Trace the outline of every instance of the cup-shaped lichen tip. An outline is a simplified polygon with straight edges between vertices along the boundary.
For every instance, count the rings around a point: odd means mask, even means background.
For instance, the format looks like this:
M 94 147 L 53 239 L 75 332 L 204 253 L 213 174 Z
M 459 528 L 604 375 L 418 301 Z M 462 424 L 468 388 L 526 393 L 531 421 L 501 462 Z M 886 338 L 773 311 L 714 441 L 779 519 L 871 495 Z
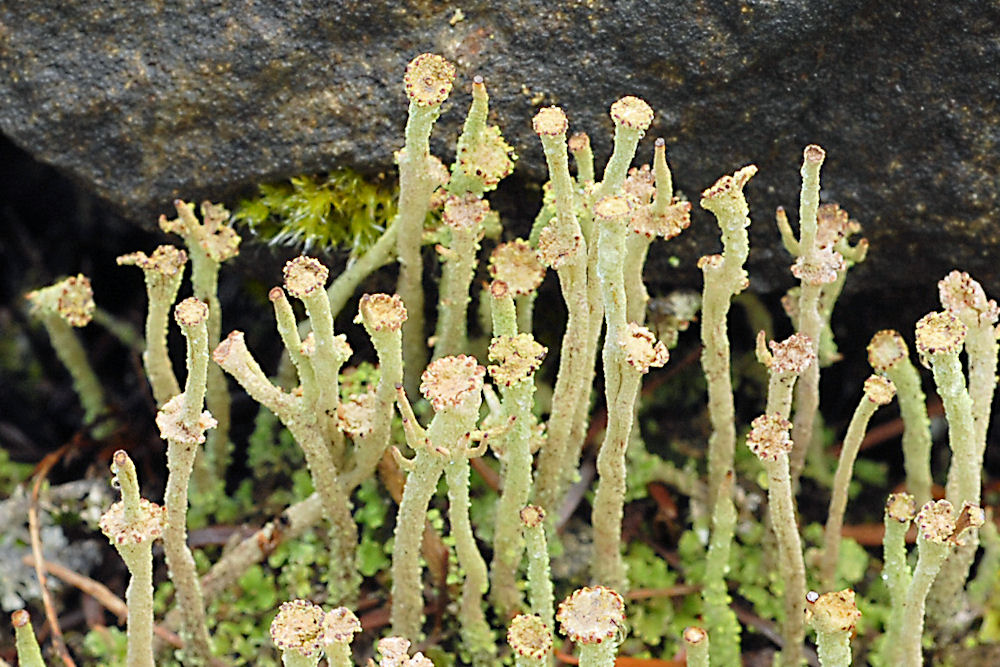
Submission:
M 831 592 L 821 595 L 812 591 L 807 596 L 807 619 L 817 632 L 833 633 L 838 632 L 849 633 L 853 632 L 861 615 L 855 600 L 855 592 L 850 588 L 840 591 Z
M 520 614 L 511 621 L 507 634 L 507 641 L 511 648 L 520 655 L 536 660 L 541 660 L 551 653 L 553 646 L 552 633 L 543 620 L 537 615 Z
M 868 362 L 873 369 L 878 372 L 887 372 L 908 357 L 908 348 L 902 336 L 896 330 L 880 330 L 874 334 L 867 348 Z
M 610 195 L 604 197 L 594 204 L 593 211 L 595 217 L 599 220 L 607 222 L 624 221 L 629 219 L 632 208 L 632 205 L 627 197 L 619 195 Z
M 770 349 L 770 362 L 767 366 L 772 373 L 781 374 L 791 374 L 798 375 L 802 373 L 815 361 L 816 357 L 811 338 L 805 335 L 796 333 L 781 341 L 771 341 L 767 344 Z
M 365 322 L 373 331 L 380 331 L 386 329 L 393 331 L 399 331 L 407 318 L 407 311 L 400 295 L 376 294 L 366 294 L 361 297 L 359 304 L 359 312 L 357 321 Z
M 564 135 L 568 128 L 568 121 L 565 113 L 559 106 L 551 106 L 541 109 L 534 117 L 532 123 L 535 133 L 541 136 L 555 136 Z
M 582 245 L 582 237 L 579 233 L 569 234 L 561 232 L 554 225 L 550 224 L 544 227 L 539 235 L 537 247 L 537 258 L 543 265 L 557 271 L 572 257 L 578 252 Z
M 601 586 L 579 588 L 560 603 L 555 619 L 560 623 L 561 632 L 575 642 L 583 644 L 597 644 L 615 638 L 623 628 L 625 620 L 623 598 L 612 589 Z
M 545 512 L 542 507 L 535 505 L 529 505 L 522 509 L 519 513 L 522 523 L 527 527 L 532 528 L 540 526 L 544 522 L 545 516 Z
M 654 115 L 651 107 L 643 99 L 633 96 L 625 96 L 613 103 L 610 110 L 610 114 L 615 124 L 643 132 L 650 126 Z
M 864 393 L 867 399 L 879 406 L 889 405 L 896 393 L 896 388 L 893 382 L 889 379 L 880 375 L 871 375 L 864 383 Z
M 323 644 L 332 644 L 336 643 L 349 644 L 353 639 L 354 635 L 363 629 L 356 615 L 349 609 L 345 607 L 338 607 L 326 613 L 322 619 Z
M 305 256 L 300 256 L 288 261 L 283 268 L 284 284 L 287 291 L 295 297 L 302 299 L 315 292 L 324 288 L 329 275 L 329 270 L 317 259 Z
M 174 318 L 178 325 L 185 329 L 197 326 L 208 320 L 209 312 L 209 306 L 204 302 L 194 297 L 190 297 L 177 304 L 174 310 Z
M 507 335 L 499 336 L 493 339 L 490 345 L 488 354 L 490 360 L 497 363 L 489 366 L 489 371 L 495 382 L 506 387 L 510 387 L 526 380 L 539 368 L 547 353 L 547 348 L 538 343 L 531 334 L 522 333 L 513 336 Z
M 885 512 L 886 516 L 898 522 L 903 523 L 913 520 L 917 513 L 916 503 L 914 497 L 908 493 L 891 493 L 886 501 Z
M 660 367 L 666 364 L 669 359 L 669 353 L 665 345 L 656 339 L 653 333 L 648 329 L 633 322 L 629 322 L 621 331 L 618 343 L 625 355 L 625 359 L 632 368 L 642 374 L 647 373 L 651 367 Z
M 411 101 L 421 106 L 433 106 L 440 105 L 447 98 L 451 91 L 455 76 L 455 66 L 438 54 L 424 53 L 417 56 L 407 65 L 404 77 L 404 84 L 407 95 Z
M 980 283 L 965 272 L 955 271 L 951 272 L 938 283 L 940 301 L 943 307 L 957 316 L 968 326 L 987 325 L 996 324 L 1000 311 L 996 301 L 988 298 Z
M 927 314 L 916 323 L 916 347 L 922 363 L 927 366 L 930 358 L 937 354 L 957 354 L 963 346 L 967 333 L 967 326 L 950 311 L 935 311 Z
M 448 408 L 457 406 L 482 392 L 485 368 L 479 364 L 475 358 L 466 355 L 446 356 L 431 362 L 421 376 L 420 391 L 437 412 Z
M 545 266 L 540 262 L 536 253 L 524 239 L 515 239 L 511 241 L 500 244 L 491 253 L 489 263 L 489 273 L 492 278 L 505 282 L 513 295 L 524 295 L 535 291 L 543 281 L 545 274 Z
M 442 220 L 449 227 L 456 230 L 475 230 L 485 219 L 490 210 L 489 202 L 476 194 L 468 193 L 462 196 L 452 195 L 446 200 L 442 214 Z
M 925 541 L 941 544 L 948 543 L 955 531 L 956 524 L 953 505 L 947 500 L 929 501 L 924 505 L 916 516 L 916 523 L 920 534 Z
M 323 629 L 324 613 L 321 607 L 302 598 L 282 603 L 270 627 L 270 635 L 274 644 L 283 651 L 293 651 L 305 657 L 311 657 L 323 650 L 324 628 Z
M 793 442 L 790 436 L 791 422 L 777 414 L 765 414 L 755 418 L 751 424 L 751 430 L 746 439 L 746 444 L 757 457 L 763 461 L 769 460 L 773 461 L 778 459 L 782 454 L 787 454 L 792 450 Z

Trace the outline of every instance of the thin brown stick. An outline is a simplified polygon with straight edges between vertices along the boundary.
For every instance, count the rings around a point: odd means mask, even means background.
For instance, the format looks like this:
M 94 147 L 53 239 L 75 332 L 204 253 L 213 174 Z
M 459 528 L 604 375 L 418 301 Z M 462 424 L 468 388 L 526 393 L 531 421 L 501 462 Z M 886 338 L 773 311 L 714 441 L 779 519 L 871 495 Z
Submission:
M 48 589 L 46 573 L 47 566 L 43 556 L 38 514 L 38 500 L 41 484 L 51 469 L 69 447 L 69 443 L 46 455 L 36 468 L 28 510 L 28 520 L 31 549 L 35 564 L 35 569 L 41 592 L 45 615 L 51 629 L 53 644 L 58 655 L 66 667 L 77 667 L 66 646 L 51 595 Z
M 124 622 L 127 617 L 127 604 L 105 585 L 93 579 L 78 573 L 56 562 L 46 561 L 45 566 L 49 574 L 77 588 L 94 599 L 118 618 L 119 622 Z M 183 642 L 177 634 L 159 625 L 154 625 L 154 633 L 161 639 L 177 648 L 183 648 Z M 35 561 L 32 556 L 26 555 L 21 560 L 28 566 L 35 566 Z

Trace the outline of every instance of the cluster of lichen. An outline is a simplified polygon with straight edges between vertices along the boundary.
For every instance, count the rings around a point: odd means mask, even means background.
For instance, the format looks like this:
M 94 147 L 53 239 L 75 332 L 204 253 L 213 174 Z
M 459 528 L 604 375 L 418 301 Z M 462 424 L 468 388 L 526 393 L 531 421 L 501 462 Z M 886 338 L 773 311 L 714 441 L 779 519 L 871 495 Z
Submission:
M 429 137 L 456 72 L 442 57 L 424 53 L 410 62 L 403 82 L 410 101 L 396 208 L 365 186 L 347 197 L 337 190 L 350 179 L 297 179 L 291 186 L 267 189 L 236 216 L 259 228 L 274 216 L 289 228 L 273 237 L 315 246 L 323 238 L 350 245 L 355 260 L 331 281 L 327 265 L 305 254 L 290 260 L 268 296 L 286 359 L 272 375 L 262 369 L 241 330 L 221 337 L 218 273 L 240 244 L 221 206 L 177 203 L 178 218 L 160 226 L 185 238 L 186 251 L 167 246 L 119 259 L 143 269 L 149 297 L 144 363 L 159 410 L 155 421 L 167 445 L 169 473 L 163 508 L 140 497 L 134 468 L 123 450 L 113 460 L 123 497 L 100 522 L 130 570 L 127 662 L 153 664 L 153 618 L 178 631 L 182 664 L 212 664 L 258 651 L 266 628 L 285 665 L 353 664 L 349 645 L 363 625 L 350 610 L 365 591 L 389 600 L 388 629 L 377 643 L 380 665 L 551 665 L 560 633 L 579 647 L 579 665 L 611 666 L 619 650 L 636 655 L 685 649 L 689 665 L 738 665 L 744 632 L 730 597 L 733 584 L 759 616 L 780 624 L 781 665 L 804 663 L 807 625 L 815 631 L 819 661 L 826 667 L 851 664 L 851 637 L 857 629 L 873 664 L 920 664 L 926 600 L 933 596 L 931 623 L 940 632 L 961 605 L 983 605 L 996 594 L 1000 541 L 980 506 L 984 452 L 997 365 L 997 306 L 968 275 L 955 272 L 940 282 L 942 309 L 917 323 L 916 346 L 944 401 L 953 458 L 944 500 L 930 499 L 929 422 L 902 336 L 878 332 L 868 352 L 872 367 L 835 463 L 818 453 L 820 368 L 837 360 L 830 320 L 849 267 L 865 258 L 866 243 L 851 241 L 859 226 L 835 205 L 820 206 L 821 147 L 805 147 L 797 236 L 782 210 L 777 224 L 799 283 L 783 300 L 794 333 L 780 342 L 761 332 L 755 347 L 767 403 L 749 424 L 737 423 L 728 319 L 731 303 L 748 287 L 749 209 L 743 188 L 758 170 L 747 165 L 705 189 L 699 203 L 719 221 L 723 252 L 702 257 L 701 340 L 711 433 L 705 444 L 704 477 L 697 460 L 682 468 L 648 451 L 641 437 L 640 392 L 644 377 L 669 362 L 668 348 L 645 324 L 650 302 L 641 271 L 654 238 L 671 239 L 690 225 L 692 204 L 675 196 L 664 140 L 656 140 L 651 166 L 631 167 L 654 112 L 645 101 L 628 95 L 611 105 L 615 148 L 598 180 L 587 135 L 572 135 L 563 109 L 545 107 L 534 118 L 551 179 L 531 237 L 496 244 L 479 274 L 483 240 L 500 222 L 485 196 L 512 171 L 515 157 L 498 128 L 489 124 L 485 81 L 473 79 L 471 107 L 450 169 L 430 153 Z M 254 474 L 235 494 L 252 513 L 255 484 L 293 460 L 296 492 L 269 496 L 280 515 L 208 563 L 206 553 L 187 544 L 189 498 L 217 499 L 228 456 L 228 399 L 223 370 L 261 407 L 248 452 Z M 898 393 L 905 426 L 906 483 L 917 497 L 893 495 L 885 511 L 884 588 L 865 585 L 870 556 L 840 537 L 852 482 L 866 467 L 856 460 L 870 418 Z M 89 283 L 80 275 L 31 294 L 31 301 L 72 375 L 92 423 L 107 409 L 100 386 L 70 327 L 86 324 L 95 309 Z M 621 544 L 625 503 L 651 483 L 671 485 L 690 498 L 677 571 L 648 547 Z M 559 533 L 559 510 L 580 475 L 594 386 L 602 389 L 604 413 L 589 531 L 594 542 L 584 572 L 560 577 L 574 533 Z M 338 331 L 338 316 L 363 279 L 395 257 L 400 266 L 397 293 L 361 295 L 356 314 L 379 365 L 350 367 L 354 346 Z M 550 270 L 558 281 L 568 318 L 557 353 L 532 335 L 537 291 Z M 799 479 L 825 467 L 831 495 L 826 523 L 798 527 Z M 436 647 L 424 643 L 427 572 L 452 599 L 446 611 L 454 626 Z M 436 326 L 426 326 L 424 263 L 428 240 L 441 260 Z M 153 609 L 167 589 L 153 594 L 151 543 L 162 538 L 174 598 L 165 613 Z M 187 343 L 187 374 L 182 388 L 165 349 L 170 310 Z M 41 662 L 28 625 L 20 615 L 16 623 L 23 664 Z M 366 202 L 330 233 L 329 212 L 351 197 Z M 695 585 L 682 602 L 647 594 L 683 582 Z M 174 304 L 189 255 L 195 296 Z M 904 535 L 911 522 L 919 526 L 915 564 L 908 564 Z M 984 553 L 976 579 L 965 589 L 982 534 Z M 397 504 L 390 546 L 388 512 L 381 493 Z M 472 300 L 479 299 L 480 331 L 469 327 Z M 441 216 L 437 235 L 424 235 L 427 215 Z M 676 335 L 693 316 L 688 313 L 670 325 Z M 886 639 L 874 650 L 870 641 L 883 626 Z M 767 518 L 757 508 L 766 494 Z

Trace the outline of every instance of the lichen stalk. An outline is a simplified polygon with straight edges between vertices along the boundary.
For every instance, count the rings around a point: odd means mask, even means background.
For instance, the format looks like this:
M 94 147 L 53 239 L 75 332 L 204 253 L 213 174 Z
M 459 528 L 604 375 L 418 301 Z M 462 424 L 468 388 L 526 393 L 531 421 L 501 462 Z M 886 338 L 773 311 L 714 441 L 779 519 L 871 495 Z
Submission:
M 430 157 L 429 138 L 432 127 L 440 112 L 440 106 L 450 93 L 454 74 L 454 67 L 439 56 L 425 53 L 418 56 L 409 63 L 404 80 L 406 91 L 410 101 L 405 132 L 405 143 L 399 158 L 399 182 L 400 188 L 398 212 L 392 224 L 398 228 L 396 250 L 400 267 L 397 291 L 403 300 L 409 314 L 407 322 L 403 329 L 404 368 L 411 369 L 406 381 L 408 391 L 415 391 L 417 382 L 416 369 L 423 368 L 427 357 L 424 309 L 422 244 L 424 220 L 430 207 L 431 196 L 435 186 L 431 169 L 427 167 Z
M 708 466 L 709 512 L 715 505 L 717 494 L 726 475 L 732 471 L 735 445 L 735 414 L 730 365 L 730 347 L 728 337 L 727 318 L 732 298 L 748 286 L 748 278 L 744 267 L 749 251 L 747 228 L 750 223 L 748 216 L 749 210 L 743 191 L 745 184 L 758 170 L 751 164 L 730 176 L 725 176 L 702 194 L 701 205 L 715 215 L 722 233 L 723 254 L 702 257 L 698 262 L 704 277 L 701 336 L 703 345 L 702 364 L 707 383 L 709 415 L 712 429 L 708 444 Z
M 144 368 L 150 383 L 157 406 L 161 406 L 172 397 L 180 393 L 180 388 L 171 364 L 167 347 L 167 332 L 170 310 L 174 305 L 183 277 L 183 269 L 188 260 L 185 251 L 163 244 L 157 248 L 150 257 L 138 252 L 118 257 L 116 262 L 120 265 L 137 265 L 143 270 L 148 302 L 145 326 L 145 348 L 142 354 Z
M 524 551 L 524 539 L 520 524 L 520 511 L 528 502 L 532 485 L 532 462 L 531 443 L 533 435 L 534 373 L 541 364 L 547 350 L 536 342 L 530 334 L 495 333 L 488 356 L 495 364 L 488 368 L 502 395 L 502 414 L 512 425 L 502 440 L 503 485 L 497 507 L 493 544 L 494 556 L 491 565 L 492 596 L 503 614 L 515 611 L 522 605 L 522 597 L 517 585 L 517 574 Z M 500 326 L 494 328 L 509 331 L 511 326 Z
M 906 542 L 906 534 L 917 510 L 913 495 L 906 493 L 894 493 L 889 496 L 885 505 L 884 518 L 885 532 L 883 538 L 883 576 L 890 594 L 890 613 L 886 623 L 886 637 L 882 648 L 885 664 L 900 664 L 902 645 L 899 639 L 902 629 L 904 606 L 912 575 L 907 559 Z
M 895 388 L 891 381 L 884 377 L 873 375 L 866 380 L 864 394 L 854 412 L 850 421 L 842 446 L 832 486 L 832 493 L 825 527 L 823 551 L 821 560 L 820 575 L 824 587 L 831 590 L 836 586 L 835 578 L 841 539 L 841 533 L 848 496 L 848 490 L 853 471 L 853 467 L 862 443 L 869 421 L 879 407 L 890 403 L 895 393 Z
M 31 313 L 39 318 L 45 328 L 57 357 L 70 374 L 75 392 L 84 410 L 84 423 L 91 426 L 107 409 L 103 388 L 87 357 L 85 350 L 73 329 L 85 326 L 91 321 L 95 307 L 90 280 L 85 276 L 79 274 L 25 295 L 31 303 Z
M 751 432 L 747 437 L 747 444 L 763 464 L 768 478 L 768 505 L 772 527 L 778 544 L 780 573 L 785 585 L 784 597 L 785 615 L 782 632 L 785 644 L 781 654 L 781 664 L 786 667 L 796 667 L 804 661 L 803 644 L 805 635 L 804 616 L 802 612 L 802 602 L 805 598 L 805 569 L 793 498 L 788 456 L 792 449 L 792 441 L 789 434 L 791 423 L 780 416 L 767 414 L 753 420 Z
M 127 664 L 131 667 L 154 667 L 153 638 L 153 583 L 152 542 L 162 535 L 164 524 L 164 509 L 141 498 L 134 464 L 123 449 L 114 453 L 112 468 L 123 498 L 101 517 L 100 526 L 124 561 L 130 573 L 130 580 L 126 590 L 127 618 Z
M 307 392 L 302 396 L 286 393 L 272 384 L 246 346 L 243 332 L 233 331 L 213 352 L 214 361 L 234 378 L 253 399 L 273 412 L 288 429 L 302 449 L 314 485 L 320 497 L 323 515 L 331 525 L 329 536 L 332 563 L 330 573 L 331 602 L 346 603 L 353 601 L 358 592 L 360 577 L 355 565 L 355 556 L 358 540 L 357 526 L 353 519 L 349 494 L 344 486 L 321 424 L 317 420 L 312 397 Z
M 221 303 L 218 297 L 218 277 L 221 263 L 238 255 L 241 239 L 231 227 L 225 224 L 229 219 L 229 210 L 206 201 L 201 204 L 202 221 L 200 223 L 194 213 L 194 204 L 175 199 L 174 204 L 178 217 L 172 221 L 161 215 L 159 225 L 163 231 L 180 235 L 184 240 L 192 264 L 191 280 L 193 295 L 208 305 L 207 339 L 211 347 L 217 345 L 221 336 Z M 229 462 L 228 439 L 230 420 L 230 399 L 224 374 L 214 366 L 208 372 L 207 405 L 218 425 L 210 436 L 206 449 L 208 464 L 218 479 L 222 479 Z
M 554 633 L 554 592 L 550 569 L 550 560 L 544 525 L 545 511 L 538 505 L 529 505 L 519 512 L 524 531 L 527 560 L 528 604 L 530 611 L 541 618 Z
M 926 407 L 926 396 L 922 388 L 920 375 L 910 359 L 906 344 L 901 335 L 893 330 L 883 330 L 874 334 L 867 349 L 869 362 L 873 369 L 886 375 L 896 386 L 900 413 L 904 426 L 901 445 L 903 453 L 907 490 L 914 498 L 918 507 L 931 500 L 932 479 L 930 466 L 931 444 L 930 422 Z
M 438 251 L 444 262 L 439 290 L 438 319 L 436 330 L 433 358 L 459 354 L 467 348 L 467 332 L 468 306 L 471 299 L 470 288 L 475 272 L 480 242 L 483 235 L 482 223 L 489 211 L 488 201 L 471 194 L 460 197 L 453 196 L 444 204 L 443 221 L 450 231 L 451 237 L 448 247 L 439 246 Z
M 690 667 L 709 667 L 710 663 L 710 653 L 711 647 L 710 638 L 710 634 L 703 629 L 695 626 L 684 629 L 683 636 L 686 648 L 686 664 Z M 716 663 L 719 664 L 728 664 L 726 663 Z
M 850 667 L 852 659 L 850 640 L 861 614 L 856 605 L 854 591 L 850 589 L 820 595 L 814 592 L 807 593 L 806 600 L 808 607 L 807 614 L 810 624 L 816 632 L 818 656 L 822 667 Z
M 15 634 L 15 645 L 20 667 L 45 667 L 45 663 L 31 623 L 29 613 L 23 609 L 14 611 L 11 615 L 11 621 Z
M 166 523 L 163 534 L 164 551 L 170 575 L 176 590 L 176 604 L 180 608 L 186 647 L 192 660 L 200 664 L 208 664 L 212 653 L 203 598 L 193 556 L 187 544 L 188 487 L 199 445 L 205 443 L 205 432 L 217 423 L 208 411 L 202 411 L 206 389 L 208 358 L 208 305 L 193 297 L 180 302 L 175 309 L 175 318 L 187 341 L 187 375 L 184 392 L 167 402 L 158 412 L 157 421 L 162 437 L 167 440 L 167 454 L 168 474 L 165 493 Z
M 363 324 L 372 342 L 379 360 L 379 379 L 375 394 L 375 404 L 369 433 L 357 442 L 354 454 L 354 463 L 345 481 L 346 488 L 353 489 L 374 473 L 379 461 L 390 444 L 392 420 L 395 408 L 396 388 L 403 380 L 401 328 L 407 317 L 407 311 L 398 295 L 375 294 L 362 296 L 359 306 L 359 312 L 355 321 Z
M 820 265 L 819 248 L 817 242 L 817 214 L 819 206 L 820 181 L 819 176 L 825 156 L 823 149 L 816 145 L 809 145 L 804 149 L 802 166 L 800 171 L 802 179 L 799 209 L 799 260 L 805 268 Z M 799 379 L 795 400 L 795 411 L 792 436 L 795 446 L 790 457 L 792 480 L 797 483 L 812 441 L 813 431 L 819 404 L 819 365 L 815 364 L 805 371 Z M 798 306 L 798 332 L 812 340 L 817 356 L 823 325 L 823 319 L 819 311 L 819 300 L 824 285 L 836 279 L 836 274 L 831 278 L 825 275 L 822 282 L 803 275 Z
M 548 440 L 539 455 L 535 500 L 550 513 L 561 499 L 570 468 L 571 436 L 579 412 L 578 404 L 589 399 L 589 384 L 585 390 L 582 385 L 588 373 L 587 336 L 590 329 L 591 307 L 588 296 L 588 250 L 575 211 L 575 186 L 569 173 L 566 143 L 567 120 L 559 107 L 548 107 L 535 116 L 534 127 L 540 138 L 548 167 L 555 198 L 556 217 L 548 226 L 550 238 L 544 236 L 545 246 L 540 243 L 539 252 L 544 262 L 557 271 L 563 298 L 567 308 L 566 328 L 561 341 L 559 366 L 548 425 Z
M 741 627 L 731 605 L 731 598 L 728 591 L 727 576 L 730 570 L 729 562 L 733 537 L 738 516 L 732 497 L 731 487 L 719 492 L 715 511 L 712 516 L 711 535 L 705 568 L 705 576 L 702 592 L 702 613 L 708 634 L 701 640 L 694 642 L 688 641 L 688 632 L 684 636 L 689 648 L 688 662 L 694 665 L 701 664 L 708 665 L 709 650 L 708 635 L 714 638 L 710 650 L 713 665 L 739 664 Z M 728 475 L 723 482 L 729 487 L 733 486 L 733 475 Z

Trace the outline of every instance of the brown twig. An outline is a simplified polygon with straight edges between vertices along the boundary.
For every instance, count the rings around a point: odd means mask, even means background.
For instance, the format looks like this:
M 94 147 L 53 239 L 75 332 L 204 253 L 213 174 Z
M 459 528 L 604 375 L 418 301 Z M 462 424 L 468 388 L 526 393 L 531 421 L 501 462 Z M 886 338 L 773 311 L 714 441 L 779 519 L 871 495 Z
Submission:
M 127 604 L 105 585 L 95 580 L 80 574 L 60 564 L 50 561 L 46 561 L 45 566 L 48 573 L 65 582 L 75 587 L 96 600 L 106 609 L 116 616 L 120 622 L 124 622 L 127 617 Z M 161 639 L 178 648 L 183 648 L 183 642 L 178 635 L 159 625 L 154 625 L 154 633 Z M 36 562 L 32 556 L 26 555 L 21 559 L 27 566 L 35 566 Z
M 40 534 L 38 511 L 38 501 L 41 484 L 54 465 L 70 447 L 68 443 L 45 456 L 36 468 L 28 510 L 29 533 L 35 571 L 38 579 L 46 618 L 51 629 L 53 644 L 58 655 L 66 667 L 77 667 L 66 646 L 51 595 L 48 589 L 46 573 L 47 565 L 44 559 Z

